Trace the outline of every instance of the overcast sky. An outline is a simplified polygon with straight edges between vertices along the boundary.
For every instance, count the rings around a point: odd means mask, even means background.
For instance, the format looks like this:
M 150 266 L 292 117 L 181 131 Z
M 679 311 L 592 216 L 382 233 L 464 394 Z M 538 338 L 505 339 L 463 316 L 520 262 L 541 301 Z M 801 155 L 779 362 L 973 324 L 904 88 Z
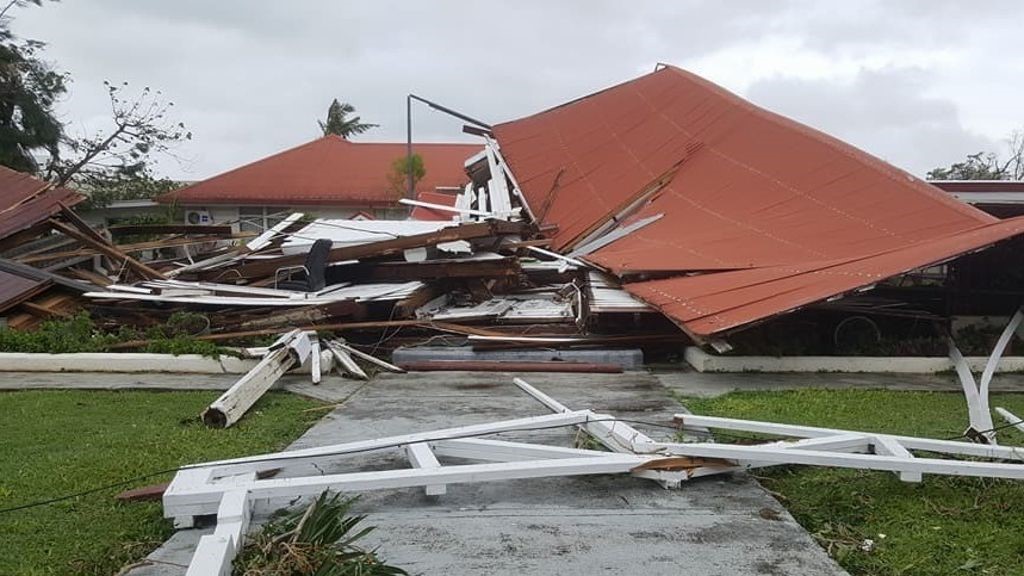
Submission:
M 1024 3 L 1015 0 L 787 1 L 751 0 L 627 1 L 565 0 L 366 2 L 253 0 L 68 0 L 17 10 L 12 27 L 19 35 L 49 43 L 44 56 L 73 77 L 70 95 L 59 107 L 74 132 L 101 126 L 109 109 L 102 80 L 159 88 L 175 105 L 175 113 L 195 134 L 177 153 L 185 161 L 163 161 L 160 168 L 170 177 L 198 180 L 319 136 L 316 123 L 333 97 L 353 103 L 364 120 L 382 125 L 358 139 L 369 141 L 405 141 L 405 94 L 413 92 L 492 123 L 520 117 L 651 71 L 659 60 L 689 69 L 763 106 L 816 127 L 918 174 L 981 150 L 1001 150 L 1010 131 L 1024 127 Z M 414 138 L 419 141 L 466 141 L 460 123 L 420 106 L 414 110 Z

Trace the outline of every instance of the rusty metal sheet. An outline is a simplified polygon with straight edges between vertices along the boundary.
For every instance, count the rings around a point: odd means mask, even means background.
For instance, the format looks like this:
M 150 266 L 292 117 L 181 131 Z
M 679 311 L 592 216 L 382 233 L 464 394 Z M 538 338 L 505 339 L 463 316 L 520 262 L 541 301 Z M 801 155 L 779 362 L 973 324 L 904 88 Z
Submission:
M 63 187 L 51 187 L 49 183 L 29 175 L 0 166 L 0 239 L 7 237 L 37 225 L 60 211 L 60 203 L 71 206 L 84 200 L 84 196 Z
M 866 256 L 827 262 L 808 263 L 687 276 L 627 284 L 626 290 L 659 309 L 693 336 L 706 337 L 798 309 L 804 306 L 873 285 L 886 279 L 920 268 L 936 264 L 966 253 L 981 249 L 1001 240 L 1024 233 L 1024 216 L 978 227 L 973 229 Z
M 37 294 L 49 287 L 49 281 L 25 277 L 16 273 L 0 270 L 0 314 Z
M 974 248 L 979 237 L 984 245 L 1020 232 L 1017 225 L 996 226 L 997 219 L 959 201 L 912 175 L 828 135 L 758 107 L 701 78 L 677 68 L 666 68 L 533 116 L 498 125 L 493 129 L 503 154 L 542 225 L 553 227 L 552 247 L 565 251 L 614 226 L 661 214 L 665 216 L 583 257 L 621 277 L 634 279 L 648 273 L 686 276 L 628 285 L 626 289 L 665 312 L 693 334 L 706 335 L 744 325 Z

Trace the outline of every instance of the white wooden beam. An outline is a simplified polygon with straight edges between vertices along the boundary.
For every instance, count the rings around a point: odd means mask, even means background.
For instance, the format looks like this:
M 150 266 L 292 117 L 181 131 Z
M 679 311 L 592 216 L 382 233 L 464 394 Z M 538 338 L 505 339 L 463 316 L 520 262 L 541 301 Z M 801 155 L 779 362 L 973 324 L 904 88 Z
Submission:
M 811 450 L 796 450 L 766 446 L 744 446 L 710 443 L 673 444 L 667 443 L 660 445 L 673 454 L 680 456 L 713 458 L 736 461 L 740 464 L 772 462 L 778 464 L 796 464 L 885 471 L 922 473 L 958 476 L 986 477 L 1024 480 L 1024 466 L 1017 464 L 926 458 L 910 458 L 870 454 L 846 453 Z
M 244 545 L 244 539 L 250 522 L 251 514 L 247 490 L 234 490 L 223 493 L 217 512 L 217 525 L 214 533 L 201 537 L 185 576 L 230 576 L 232 572 L 232 561 Z
M 993 429 L 993 423 L 987 404 L 987 398 L 983 398 L 969 366 L 952 337 L 948 337 L 947 341 L 948 345 L 948 355 L 954 366 L 968 405 L 969 425 L 969 432 L 981 433 Z M 995 437 L 987 432 L 984 437 L 993 442 Z
M 430 442 L 435 454 L 439 456 L 489 462 L 512 462 L 543 459 L 593 457 L 607 453 L 602 451 L 571 448 L 476 438 L 465 438 Z
M 1008 410 L 1001 407 L 996 407 L 995 410 L 1006 422 L 1006 423 L 1023 432 L 1024 432 L 1024 421 Z
M 405 446 L 407 457 L 414 468 L 425 469 L 432 469 L 442 467 L 428 444 L 424 443 L 413 443 Z M 446 493 L 446 484 L 433 484 L 424 486 L 426 495 L 431 496 L 442 495 Z
M 343 374 L 347 374 L 362 380 L 368 380 L 369 376 L 362 369 L 352 358 L 347 351 L 337 346 L 333 341 L 328 344 L 337 362 L 338 371 Z
M 580 245 L 570 252 L 568 256 L 574 258 L 587 255 L 616 241 L 662 218 L 664 214 L 657 214 L 632 223 L 622 228 L 616 228 L 611 230 L 599 237 L 593 239 L 584 244 Z
M 332 340 L 332 345 L 348 353 L 349 355 L 354 356 L 375 365 L 384 370 L 395 373 L 407 373 L 404 369 L 356 349 L 339 340 Z
M 241 418 L 273 385 L 277 380 L 293 366 L 302 364 L 309 353 L 309 339 L 307 335 L 295 330 L 283 336 L 272 346 L 270 351 L 261 359 L 259 363 L 241 378 L 208 407 L 202 414 L 203 421 L 208 425 L 222 428 L 231 426 Z
M 875 435 L 872 439 L 872 444 L 876 454 L 898 457 L 906 459 L 912 459 L 915 457 L 911 453 L 896 440 L 892 437 L 884 435 Z M 905 482 L 922 482 L 922 473 L 919 471 L 899 471 L 898 475 L 900 479 Z
M 597 457 L 575 458 L 444 466 L 437 468 L 412 468 L 396 470 L 348 473 L 317 476 L 257 480 L 247 484 L 251 499 L 292 500 L 296 497 L 317 495 L 326 490 L 348 492 L 423 487 L 430 485 L 484 482 L 534 478 L 623 473 L 628 473 L 638 466 L 649 462 L 654 458 L 634 455 L 608 453 Z M 182 490 L 171 495 L 164 495 L 165 514 L 179 506 L 195 511 L 204 510 L 215 512 L 224 489 L 214 483 Z
M 520 430 L 542 429 L 564 425 L 569 426 L 583 422 L 594 416 L 593 412 L 585 410 L 566 413 L 530 417 L 402 435 L 348 443 L 229 459 L 185 466 L 180 470 L 208 470 L 214 479 L 228 475 L 274 468 L 286 463 L 295 464 L 318 459 L 399 447 L 412 443 L 478 436 Z
M 303 217 L 303 213 L 296 212 L 291 214 L 279 223 L 268 229 L 252 240 L 245 245 L 246 251 L 250 253 L 256 252 L 267 246 L 272 240 L 286 229 Z
M 838 434 L 853 433 L 857 435 L 856 431 L 797 425 L 688 414 L 675 414 L 674 419 L 681 424 L 683 430 L 693 427 L 700 428 L 716 428 L 803 438 L 827 437 Z M 909 450 L 920 450 L 955 455 L 995 459 L 1024 461 L 1024 449 L 1013 447 L 1005 447 L 950 440 L 941 440 L 888 434 Z
M 484 217 L 495 217 L 494 213 L 484 210 L 480 210 L 449 206 L 410 199 L 402 198 L 398 203 L 411 206 L 417 206 L 445 212 L 450 212 L 465 215 L 472 215 Z
M 319 339 L 316 332 L 307 332 L 310 343 L 310 350 L 308 358 L 310 362 L 311 380 L 313 385 L 318 385 L 322 382 L 321 365 L 321 347 Z

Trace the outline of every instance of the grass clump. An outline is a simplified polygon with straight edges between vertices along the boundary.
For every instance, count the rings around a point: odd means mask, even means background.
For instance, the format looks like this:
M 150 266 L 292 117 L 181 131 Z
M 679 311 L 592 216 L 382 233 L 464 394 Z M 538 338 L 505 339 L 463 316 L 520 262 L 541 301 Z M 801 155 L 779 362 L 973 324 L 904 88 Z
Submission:
M 32 390 L 0 393 L 0 510 L 111 484 L 193 462 L 236 457 L 283 449 L 306 430 L 321 414 L 305 411 L 320 404 L 313 400 L 282 392 L 268 392 L 239 423 L 229 429 L 210 429 L 203 425 L 197 415 L 221 393 L 214 391 L 153 392 L 143 391 Z M 163 518 L 161 502 L 120 503 L 113 497 L 122 490 L 168 481 L 172 472 L 123 486 L 48 505 L 0 514 L 0 574 L 35 576 L 109 576 L 127 564 L 138 561 L 162 543 L 173 532 L 170 521 Z
M 903 483 L 892 473 L 812 467 L 786 466 L 757 470 L 758 478 L 830 554 L 854 576 L 941 575 L 1024 575 L 1024 483 L 1017 481 L 926 475 L 920 484 Z M 967 427 L 967 410 L 963 396 L 954 393 L 900 392 L 873 390 L 799 390 L 783 392 L 738 392 L 711 399 L 687 399 L 686 404 L 694 413 L 807 425 L 938 438 L 957 437 Z M 1019 415 L 1024 413 L 1024 394 L 994 394 L 992 406 L 1003 406 Z M 1000 444 L 1024 446 L 1024 434 L 1010 428 L 999 433 Z
M 325 491 L 306 508 L 293 511 L 267 525 L 254 537 L 249 540 L 235 562 L 233 573 L 237 576 L 292 576 L 305 575 L 328 576 L 395 576 L 408 575 L 403 569 L 388 565 L 378 558 L 375 551 L 364 549 L 356 543 L 372 531 L 374 527 L 359 527 L 366 516 L 351 514 L 351 508 L 357 498 L 344 498 L 339 494 L 331 494 Z

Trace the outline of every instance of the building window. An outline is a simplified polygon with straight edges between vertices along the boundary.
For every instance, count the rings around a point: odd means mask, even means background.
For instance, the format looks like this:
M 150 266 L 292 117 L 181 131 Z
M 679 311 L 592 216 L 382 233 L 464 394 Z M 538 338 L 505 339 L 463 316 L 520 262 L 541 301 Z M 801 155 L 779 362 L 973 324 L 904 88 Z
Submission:
M 250 232 L 261 233 L 279 223 L 287 217 L 292 211 L 286 207 L 239 207 L 239 230 L 242 232 Z

